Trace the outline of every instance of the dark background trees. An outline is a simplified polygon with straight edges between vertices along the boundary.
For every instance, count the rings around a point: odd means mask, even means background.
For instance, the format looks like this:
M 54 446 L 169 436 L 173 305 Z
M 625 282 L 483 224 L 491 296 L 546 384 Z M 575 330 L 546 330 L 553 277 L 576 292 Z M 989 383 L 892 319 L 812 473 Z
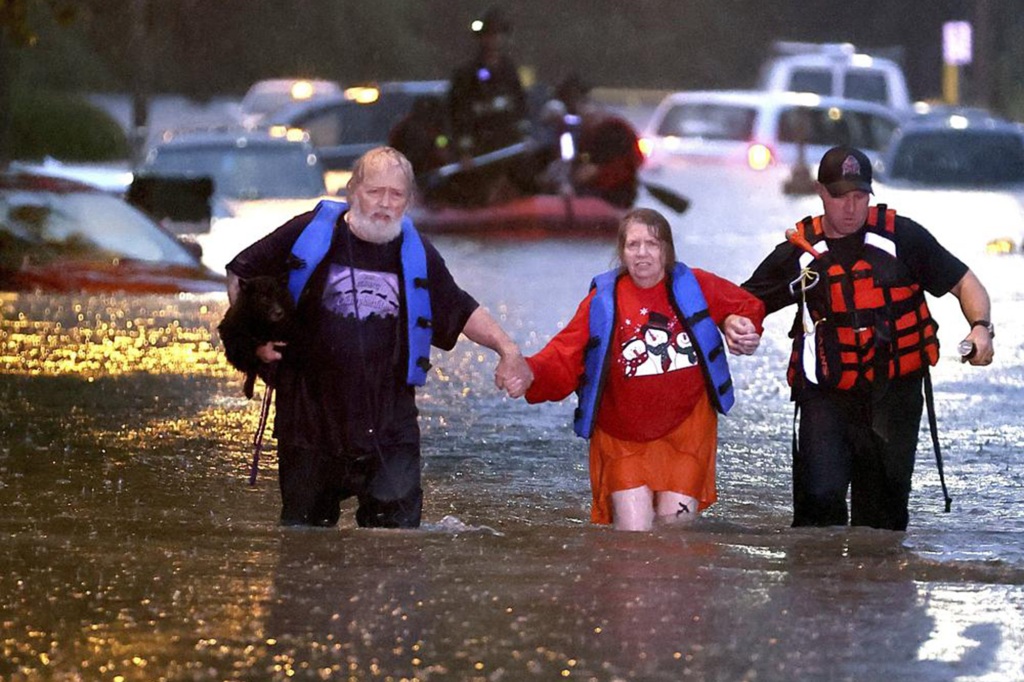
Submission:
M 64 0 L 57 11 L 58 0 L 2 0 L 6 41 L 0 45 L 13 88 L 41 88 L 61 90 L 176 93 L 202 99 L 220 95 L 239 95 L 255 80 L 275 76 L 317 76 L 350 83 L 373 80 L 444 78 L 473 49 L 468 23 L 491 5 L 501 5 L 515 24 L 513 51 L 519 63 L 532 69 L 539 80 L 554 81 L 572 70 L 599 86 L 668 89 L 752 86 L 773 41 L 852 42 L 865 50 L 892 49 L 900 56 L 914 98 L 939 98 L 942 84 L 941 24 L 957 18 L 975 23 L 975 63 L 962 70 L 961 99 L 1015 116 L 1024 110 L 1024 39 L 1024 19 L 1015 0 L 933 0 L 910 2 L 875 0 L 842 3 L 831 0 L 525 0 L 375 0 Z M 27 27 L 39 37 L 33 44 L 11 42 L 12 27 Z M 25 10 L 13 20 L 9 7 Z M 69 24 L 66 9 L 75 10 Z

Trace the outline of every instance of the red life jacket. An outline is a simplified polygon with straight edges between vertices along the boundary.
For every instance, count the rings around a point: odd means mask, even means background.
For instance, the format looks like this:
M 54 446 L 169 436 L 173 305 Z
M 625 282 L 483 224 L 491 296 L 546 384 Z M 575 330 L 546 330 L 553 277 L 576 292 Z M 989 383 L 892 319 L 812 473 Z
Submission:
M 791 386 L 812 384 L 844 390 L 867 388 L 892 378 L 919 373 L 938 360 L 937 324 L 931 316 L 921 287 L 897 258 L 894 237 L 896 212 L 883 205 L 869 208 L 862 251 L 853 266 L 845 269 L 829 252 L 820 217 L 803 219 L 789 234 L 790 241 L 804 249 L 800 259 L 803 286 L 794 282 L 794 293 L 801 297 L 800 307 L 791 335 L 794 340 L 787 378 Z

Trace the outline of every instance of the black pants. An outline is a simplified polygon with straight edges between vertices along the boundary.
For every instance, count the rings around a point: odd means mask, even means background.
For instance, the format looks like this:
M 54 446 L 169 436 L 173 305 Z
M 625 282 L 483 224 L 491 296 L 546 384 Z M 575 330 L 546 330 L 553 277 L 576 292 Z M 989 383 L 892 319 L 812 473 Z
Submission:
M 289 525 L 334 526 L 340 518 L 340 502 L 355 495 L 358 501 L 356 519 L 359 527 L 415 528 L 420 525 L 423 495 L 421 485 L 419 443 L 404 443 L 381 446 L 381 452 L 349 453 L 332 455 L 316 449 L 288 446 L 282 442 L 279 447 L 279 481 L 282 499 L 281 524 Z
M 922 378 L 892 380 L 881 396 L 811 387 L 801 391 L 799 398 L 799 436 L 793 459 L 794 526 L 827 526 L 848 524 L 894 530 L 905 530 L 908 523 L 908 505 L 923 404 Z M 846 496 L 850 489 L 850 510 L 848 515 Z

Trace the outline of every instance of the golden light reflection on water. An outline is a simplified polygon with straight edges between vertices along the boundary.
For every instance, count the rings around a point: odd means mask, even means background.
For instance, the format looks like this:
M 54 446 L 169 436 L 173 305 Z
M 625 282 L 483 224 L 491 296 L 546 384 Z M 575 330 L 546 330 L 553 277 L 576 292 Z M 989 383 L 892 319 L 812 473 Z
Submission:
M 29 375 L 83 375 L 91 378 L 135 372 L 190 374 L 226 376 L 235 372 L 224 359 L 215 329 L 227 306 L 226 295 L 142 297 L 22 294 L 0 294 L 0 372 Z

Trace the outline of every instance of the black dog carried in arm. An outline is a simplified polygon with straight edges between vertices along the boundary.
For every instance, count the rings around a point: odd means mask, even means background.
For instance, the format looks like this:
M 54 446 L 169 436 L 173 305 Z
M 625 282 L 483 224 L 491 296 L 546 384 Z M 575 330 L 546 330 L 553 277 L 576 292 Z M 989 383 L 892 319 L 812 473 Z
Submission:
M 236 299 L 226 312 L 218 327 L 218 332 L 224 347 L 226 358 L 231 365 L 246 374 L 244 393 L 248 399 L 253 396 L 256 377 L 260 376 L 269 385 L 273 384 L 273 366 L 265 364 L 256 356 L 256 348 L 270 341 L 288 342 L 292 335 L 296 307 L 282 277 L 262 276 L 239 281 L 239 292 Z

